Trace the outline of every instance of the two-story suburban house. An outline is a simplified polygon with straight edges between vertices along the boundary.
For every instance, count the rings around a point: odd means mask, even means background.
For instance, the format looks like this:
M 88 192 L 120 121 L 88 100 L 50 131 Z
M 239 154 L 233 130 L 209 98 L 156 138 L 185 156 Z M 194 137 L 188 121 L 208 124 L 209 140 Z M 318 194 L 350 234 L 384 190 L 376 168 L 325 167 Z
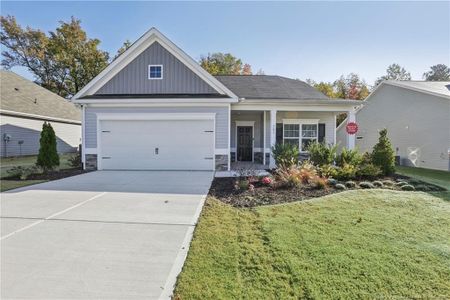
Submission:
M 152 28 L 78 93 L 72 101 L 82 106 L 82 117 L 83 161 L 86 169 L 179 170 L 207 170 L 226 171 L 242 162 L 252 163 L 263 168 L 274 167 L 275 163 L 270 149 L 278 142 L 297 144 L 303 152 L 311 141 L 324 141 L 328 143 L 336 143 L 336 115 L 345 112 L 353 119 L 355 108 L 361 103 L 353 100 L 334 100 L 328 98 L 304 82 L 279 76 L 252 75 L 248 76 L 213 76 L 204 70 L 201 66 L 156 29 Z M 348 141 L 351 148 L 355 142 L 351 137 Z

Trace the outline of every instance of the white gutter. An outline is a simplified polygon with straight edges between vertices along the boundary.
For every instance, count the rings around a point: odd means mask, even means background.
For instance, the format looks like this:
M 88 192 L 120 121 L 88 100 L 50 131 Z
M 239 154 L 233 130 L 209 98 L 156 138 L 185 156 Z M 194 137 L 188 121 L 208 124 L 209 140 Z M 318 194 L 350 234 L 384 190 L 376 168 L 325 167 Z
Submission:
M 81 121 L 77 120 L 68 119 L 51 117 L 33 114 L 18 112 L 6 110 L 0 110 L 0 114 L 28 118 L 38 119 L 52 121 L 66 123 L 70 123 L 78 125 L 81 125 Z

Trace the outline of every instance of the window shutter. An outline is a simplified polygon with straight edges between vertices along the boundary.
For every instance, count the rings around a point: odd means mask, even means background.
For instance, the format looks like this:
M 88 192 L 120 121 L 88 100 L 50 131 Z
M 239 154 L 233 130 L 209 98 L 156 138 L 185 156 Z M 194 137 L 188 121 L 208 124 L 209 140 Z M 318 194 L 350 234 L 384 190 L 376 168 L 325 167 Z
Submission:
M 318 142 L 324 142 L 325 138 L 325 124 L 323 123 L 318 124 L 319 127 L 318 128 Z
M 276 126 L 276 144 L 280 144 L 283 143 L 283 124 L 281 123 L 277 123 Z

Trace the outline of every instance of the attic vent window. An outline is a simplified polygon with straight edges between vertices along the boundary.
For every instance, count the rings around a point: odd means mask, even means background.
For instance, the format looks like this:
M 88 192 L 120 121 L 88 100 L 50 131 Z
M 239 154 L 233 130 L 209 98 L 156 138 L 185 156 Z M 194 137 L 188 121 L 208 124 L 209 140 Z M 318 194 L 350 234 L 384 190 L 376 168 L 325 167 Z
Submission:
M 161 65 L 149 65 L 148 70 L 148 79 L 162 79 L 163 77 L 163 66 Z

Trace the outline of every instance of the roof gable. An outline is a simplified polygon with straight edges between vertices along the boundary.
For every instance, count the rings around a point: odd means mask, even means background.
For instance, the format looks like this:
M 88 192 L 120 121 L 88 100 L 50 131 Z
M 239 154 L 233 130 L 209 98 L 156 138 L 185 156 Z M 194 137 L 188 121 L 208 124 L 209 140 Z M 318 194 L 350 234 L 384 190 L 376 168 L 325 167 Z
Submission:
M 188 94 L 192 95 L 199 94 L 212 94 L 220 95 L 218 92 L 167 50 L 160 44 L 156 41 L 146 49 L 99 89 L 95 94 L 97 95 L 101 94 L 105 95 L 116 94 L 162 94 Z M 148 75 L 148 65 L 161 65 L 163 78 L 155 80 L 149 80 Z
M 0 70 L 1 77 L 0 78 L 0 107 L 3 112 L 41 116 L 51 118 L 78 121 L 82 118 L 80 110 L 67 100 L 52 92 L 10 71 Z
M 389 85 L 403 88 L 419 92 L 430 94 L 436 96 L 445 98 L 450 99 L 450 81 L 400 81 L 388 80 L 390 81 L 385 81 L 381 84 L 385 84 Z
M 154 46 L 153 49 L 157 49 L 161 47 L 180 62 L 196 76 L 209 86 L 209 90 L 221 95 L 228 95 L 233 101 L 237 101 L 237 97 L 234 93 L 212 76 L 205 70 L 194 60 L 185 53 L 156 29 L 152 28 L 141 37 L 134 44 L 115 60 L 81 90 L 72 99 L 79 99 L 88 95 L 93 95 L 100 92 L 102 88 L 106 84 L 112 79 L 123 70 L 143 53 L 148 49 L 152 49 L 153 44 L 157 42 L 157 46 Z M 148 64 L 144 67 L 147 68 Z

